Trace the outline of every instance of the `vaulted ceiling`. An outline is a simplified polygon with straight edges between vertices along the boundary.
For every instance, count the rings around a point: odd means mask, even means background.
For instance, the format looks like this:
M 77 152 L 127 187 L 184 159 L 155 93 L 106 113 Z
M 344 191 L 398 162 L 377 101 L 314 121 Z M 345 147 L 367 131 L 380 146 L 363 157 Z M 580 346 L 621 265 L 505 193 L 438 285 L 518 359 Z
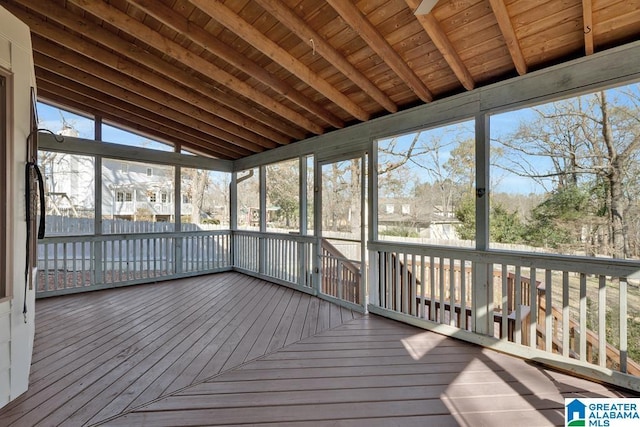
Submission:
M 0 0 L 1 5 L 31 26 L 39 97 L 45 100 L 102 117 L 104 121 L 118 124 L 198 153 L 222 159 L 236 159 L 395 112 L 632 41 L 640 38 L 640 1 L 618 0 L 440 0 L 427 15 L 413 15 L 421 0 Z

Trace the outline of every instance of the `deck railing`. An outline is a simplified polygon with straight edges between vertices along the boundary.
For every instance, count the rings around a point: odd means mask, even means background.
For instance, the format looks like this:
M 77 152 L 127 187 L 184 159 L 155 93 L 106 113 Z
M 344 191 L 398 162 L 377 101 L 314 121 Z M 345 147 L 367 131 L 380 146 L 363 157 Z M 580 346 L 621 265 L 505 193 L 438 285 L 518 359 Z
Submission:
M 588 376 L 608 375 L 604 380 L 630 388 L 640 389 L 637 379 L 631 384 L 625 378 L 640 375 L 640 366 L 637 362 L 640 344 L 630 333 L 628 314 L 637 312 L 640 296 L 636 277 L 640 268 L 637 262 L 597 258 L 585 258 L 439 247 L 372 241 L 369 245 L 370 280 L 369 311 L 489 346 L 524 357 L 566 367 Z M 361 268 L 321 239 L 295 234 L 216 230 L 157 233 L 143 233 L 46 237 L 38 243 L 38 297 L 157 281 L 235 269 L 310 293 L 340 300 L 347 304 L 362 304 Z
M 326 239 L 322 238 L 320 246 L 321 253 L 320 258 L 322 277 L 322 281 L 321 292 L 338 299 L 356 304 L 361 304 L 361 263 L 346 258 L 343 253 Z
M 233 236 L 233 265 L 236 270 L 268 279 L 307 292 L 312 292 L 313 286 L 313 265 L 312 261 L 313 247 L 317 238 L 297 234 L 267 233 L 249 231 L 234 231 Z
M 38 297 L 50 296 L 182 277 L 198 274 L 222 271 L 231 269 L 230 244 L 230 231 L 192 231 L 184 232 L 121 234 L 47 237 L 38 243 L 38 282 L 37 293 Z
M 629 352 L 640 353 L 640 342 L 631 338 L 627 326 L 630 300 L 636 305 L 640 291 L 629 291 L 629 281 L 640 268 L 638 263 L 618 260 L 515 253 L 496 251 L 477 251 L 460 248 L 436 247 L 380 242 L 369 243 L 372 277 L 369 294 L 371 311 L 492 346 L 527 358 L 552 359 L 560 364 L 567 362 L 586 372 L 594 367 L 640 376 L 640 366 L 629 357 Z M 620 385 L 628 386 L 622 377 Z

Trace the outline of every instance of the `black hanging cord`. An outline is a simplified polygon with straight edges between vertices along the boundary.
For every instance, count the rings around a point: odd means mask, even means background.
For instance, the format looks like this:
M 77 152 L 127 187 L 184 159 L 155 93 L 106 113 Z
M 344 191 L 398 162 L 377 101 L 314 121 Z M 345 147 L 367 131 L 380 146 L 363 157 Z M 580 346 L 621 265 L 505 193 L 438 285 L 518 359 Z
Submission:
M 37 238 L 42 240 L 45 235 L 45 193 L 44 180 L 41 172 L 34 158 L 32 161 L 28 161 L 25 166 L 25 200 L 26 222 L 26 249 L 25 272 L 24 300 L 23 307 L 24 322 L 27 323 L 27 296 L 31 256 L 31 221 L 32 207 L 31 205 L 32 171 L 34 171 L 38 182 L 40 213 Z M 47 129 L 35 129 L 27 136 L 27 145 L 35 132 L 47 132 L 53 135 L 56 141 L 60 143 L 64 142 L 64 137 L 56 134 Z
M 34 133 L 41 132 L 52 134 L 56 142 L 60 143 L 64 142 L 64 136 L 62 135 L 57 134 L 50 130 L 48 129 L 41 128 L 33 130 L 28 136 L 27 139 L 28 142 L 30 140 Z
M 45 235 L 45 204 L 44 181 L 40 170 L 35 162 L 27 162 L 25 166 L 25 198 L 26 220 L 27 225 L 26 232 L 26 249 L 25 272 L 25 281 L 24 298 L 23 313 L 26 324 L 27 316 L 27 294 L 31 255 L 31 215 L 32 211 L 31 200 L 31 193 L 32 171 L 34 171 L 38 182 L 40 213 L 37 238 L 42 240 Z

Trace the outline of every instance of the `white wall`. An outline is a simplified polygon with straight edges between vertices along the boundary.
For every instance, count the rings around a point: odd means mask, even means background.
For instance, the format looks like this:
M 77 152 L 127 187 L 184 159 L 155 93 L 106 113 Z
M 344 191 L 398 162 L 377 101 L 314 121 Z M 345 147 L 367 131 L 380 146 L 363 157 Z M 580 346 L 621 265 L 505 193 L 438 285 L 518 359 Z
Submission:
M 8 297 L 0 300 L 0 408 L 26 391 L 31 361 L 34 331 L 34 314 L 35 290 L 30 290 L 27 295 L 28 309 L 26 324 L 22 312 L 24 297 L 25 241 L 26 237 L 24 191 L 24 170 L 26 159 L 27 137 L 29 133 L 30 119 L 31 87 L 35 85 L 29 28 L 10 14 L 0 6 L 0 72 L 8 76 L 8 93 L 10 104 L 8 119 L 9 134 L 8 141 L 8 157 L 7 174 L 9 182 L 8 200 L 9 212 L 9 223 L 7 229 L 7 236 L 9 252 L 7 263 Z

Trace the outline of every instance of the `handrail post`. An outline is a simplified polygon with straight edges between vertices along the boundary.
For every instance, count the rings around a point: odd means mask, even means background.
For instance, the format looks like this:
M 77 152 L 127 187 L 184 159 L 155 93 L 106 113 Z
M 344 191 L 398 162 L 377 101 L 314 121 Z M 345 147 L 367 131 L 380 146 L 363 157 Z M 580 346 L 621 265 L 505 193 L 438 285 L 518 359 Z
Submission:
M 95 196 L 94 225 L 94 235 L 99 236 L 103 234 L 102 225 L 102 156 L 94 156 L 94 192 Z M 102 284 L 104 281 L 103 273 L 104 267 L 103 241 L 97 239 L 92 242 L 91 247 L 93 252 L 92 256 L 93 262 L 93 284 Z
M 238 210 L 237 197 L 237 172 L 233 172 L 231 176 L 231 180 L 229 184 L 230 187 L 229 192 L 230 196 L 229 201 L 230 205 L 229 210 L 230 235 L 229 246 L 230 263 L 233 268 L 236 268 L 237 252 L 237 241 L 238 237 L 236 233 L 238 228 L 237 225 L 237 214 Z
M 628 369 L 627 363 L 628 355 L 628 326 L 627 303 L 628 303 L 627 294 L 628 286 L 627 277 L 619 278 L 619 308 L 620 312 L 619 314 L 620 334 L 619 338 L 620 368 L 620 372 L 627 373 Z
M 181 166 L 176 166 L 174 170 L 174 214 L 175 218 L 174 223 L 174 230 L 178 232 L 182 231 L 181 216 Z M 183 270 L 183 247 L 184 237 L 177 237 L 173 239 L 174 245 L 174 274 L 180 274 Z
M 320 237 L 316 237 L 313 247 L 312 266 L 313 289 L 315 296 L 319 294 L 321 290 L 322 273 L 320 268 L 321 264 L 320 260 L 322 256 L 321 239 Z
M 490 123 L 489 116 L 485 113 L 481 113 L 475 116 L 476 152 L 476 250 L 483 251 L 489 249 L 489 200 L 490 176 L 489 157 Z M 492 264 L 475 261 L 473 265 L 473 285 L 472 289 L 473 301 L 473 331 L 479 334 L 487 335 L 492 333 L 492 313 L 489 313 L 490 304 L 489 297 L 489 283 L 493 287 Z
M 381 306 L 380 289 L 380 284 L 382 280 L 380 272 L 380 259 L 383 253 L 376 251 L 369 251 L 369 261 L 368 265 L 370 282 L 369 280 L 368 304 L 371 304 L 375 306 Z

